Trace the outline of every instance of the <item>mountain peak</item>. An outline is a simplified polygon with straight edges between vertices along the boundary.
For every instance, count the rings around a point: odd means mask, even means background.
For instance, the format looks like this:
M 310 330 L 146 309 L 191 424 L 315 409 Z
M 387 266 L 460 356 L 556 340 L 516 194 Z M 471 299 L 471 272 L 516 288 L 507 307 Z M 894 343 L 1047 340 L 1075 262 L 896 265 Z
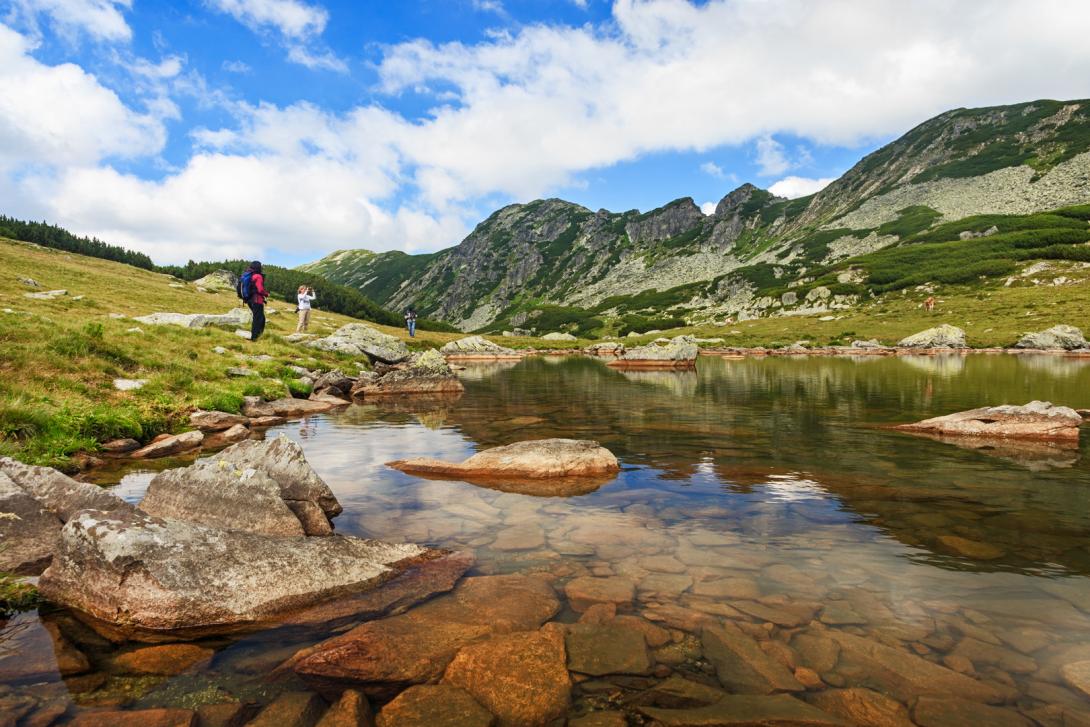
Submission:
M 761 189 L 750 183 L 746 182 L 722 198 L 715 209 L 714 216 L 719 217 L 732 217 L 745 207 L 748 209 L 750 202 L 757 209 L 771 202 L 782 200 L 766 190 Z

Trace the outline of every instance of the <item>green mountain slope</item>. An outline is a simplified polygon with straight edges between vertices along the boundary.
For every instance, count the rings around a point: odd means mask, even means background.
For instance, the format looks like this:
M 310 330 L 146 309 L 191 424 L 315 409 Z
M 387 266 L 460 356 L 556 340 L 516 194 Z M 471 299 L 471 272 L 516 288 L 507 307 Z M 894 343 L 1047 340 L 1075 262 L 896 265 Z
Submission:
M 1090 202 L 1090 101 L 1039 101 L 1011 106 L 954 110 L 931 119 L 863 159 L 819 194 L 789 201 L 747 184 L 724 196 L 713 214 L 705 216 L 689 197 L 648 212 L 594 212 L 564 200 L 552 199 L 505 207 L 484 220 L 459 246 L 428 255 L 342 251 L 302 268 L 356 288 L 392 309 L 414 304 L 423 314 L 453 323 L 464 330 L 499 330 L 518 326 L 543 331 L 557 327 L 581 331 L 649 328 L 666 319 L 699 324 L 734 316 L 743 318 L 835 309 L 857 304 L 860 296 L 883 286 L 866 265 L 851 266 L 852 259 L 920 239 L 927 231 L 983 215 L 1031 216 L 1040 212 Z M 825 298 L 768 300 L 767 293 L 798 287 L 805 293 L 817 286 L 830 291 Z M 998 272 L 1003 265 L 975 260 L 971 244 L 952 258 L 974 270 Z M 840 278 L 823 287 L 815 282 L 837 264 Z M 912 279 L 918 284 L 943 281 L 918 272 Z M 926 257 L 952 254 L 948 248 L 926 248 Z

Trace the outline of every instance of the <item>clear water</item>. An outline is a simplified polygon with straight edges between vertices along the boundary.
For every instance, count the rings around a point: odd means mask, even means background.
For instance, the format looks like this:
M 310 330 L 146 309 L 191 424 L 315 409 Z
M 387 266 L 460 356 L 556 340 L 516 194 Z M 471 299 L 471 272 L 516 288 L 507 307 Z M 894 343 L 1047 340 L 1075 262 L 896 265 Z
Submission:
M 848 622 L 828 624 L 931 661 L 967 668 L 958 656 L 968 657 L 975 676 L 1005 690 L 1008 710 L 1048 725 L 1090 717 L 1090 700 L 1064 681 L 1061 668 L 1090 657 L 1090 465 L 1086 443 L 1074 451 L 1030 446 L 975 449 L 889 431 L 884 426 L 980 406 L 1043 399 L 1078 408 L 1090 406 L 1090 362 L 1053 356 L 729 359 L 701 358 L 697 372 L 619 372 L 584 358 L 535 358 L 516 363 L 472 365 L 464 374 L 466 392 L 460 399 L 387 406 L 364 404 L 269 431 L 296 439 L 345 507 L 335 525 L 344 533 L 474 551 L 478 563 L 471 573 L 550 572 L 560 585 L 576 575 L 621 575 L 640 583 L 634 611 L 671 628 L 671 607 L 760 626 L 776 611 L 849 614 Z M 40 618 L 56 622 L 106 677 L 80 677 L 19 689 L 62 694 L 79 705 L 193 705 L 218 690 L 261 703 L 284 686 L 265 679 L 268 672 L 297 648 L 327 635 L 271 633 L 206 643 L 218 652 L 209 666 L 179 677 L 132 677 L 111 666 L 116 647 L 97 642 L 64 613 L 23 614 L 0 633 L 8 659 L 43 658 Z M 594 491 L 542 497 L 410 476 L 383 467 L 388 460 L 422 456 L 459 460 L 484 447 L 543 437 L 595 438 L 621 459 L 623 472 Z M 845 667 L 822 675 L 830 686 L 866 686 L 889 692 L 889 684 L 862 669 Z M 128 500 L 138 501 L 151 474 L 137 470 L 104 474 Z M 691 653 L 673 668 L 698 679 L 709 671 L 692 639 L 675 627 L 674 638 Z M 573 714 L 599 705 L 601 684 L 573 692 Z M 745 597 L 716 595 L 700 585 L 734 578 Z M 768 640 L 792 645 L 797 626 L 764 625 Z M 614 683 L 619 701 L 648 687 L 652 679 Z M 672 556 L 685 567 L 662 579 L 653 556 Z M 558 619 L 578 617 L 565 608 Z

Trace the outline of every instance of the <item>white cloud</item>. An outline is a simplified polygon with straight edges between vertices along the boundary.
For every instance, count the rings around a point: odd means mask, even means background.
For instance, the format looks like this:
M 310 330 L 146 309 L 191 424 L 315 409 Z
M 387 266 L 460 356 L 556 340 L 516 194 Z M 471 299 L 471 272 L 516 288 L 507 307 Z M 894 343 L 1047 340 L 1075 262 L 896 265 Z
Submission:
M 717 206 L 717 202 L 713 201 L 708 201 L 700 204 L 700 210 L 707 216 L 714 214 Z
M 720 166 L 713 162 L 709 161 L 710 162 L 705 162 L 700 165 L 700 170 L 708 175 L 722 180 L 726 175 L 724 171 Z
M 774 195 L 793 199 L 813 194 L 819 191 L 835 180 L 833 177 L 813 179 L 796 176 L 788 176 L 772 184 L 769 189 Z
M 765 135 L 757 139 L 756 143 L 757 157 L 757 163 L 759 167 L 759 173 L 763 176 L 772 176 L 782 174 L 794 165 L 789 161 L 784 146 L 770 136 Z
M 252 68 L 246 63 L 240 60 L 233 61 L 224 61 L 222 65 L 222 69 L 230 73 L 243 74 L 248 74 L 252 72 Z
M 471 0 L 471 2 L 473 9 L 482 12 L 491 12 L 499 14 L 505 14 L 505 9 L 501 0 Z
M 291 39 L 305 39 L 322 33 L 328 21 L 328 13 L 324 8 L 293 0 L 207 0 L 210 6 L 233 17 L 241 23 L 254 30 L 273 29 L 285 37 Z
M 61 33 L 72 35 L 82 31 L 97 40 L 110 41 L 129 41 L 132 33 L 121 11 L 131 9 L 132 0 L 14 0 L 13 10 L 22 14 L 27 21 L 33 24 L 37 14 L 46 14 Z
M 348 67 L 346 63 L 330 51 L 314 51 L 302 45 L 289 46 L 288 59 L 293 62 L 314 70 L 329 70 L 342 73 L 347 73 Z

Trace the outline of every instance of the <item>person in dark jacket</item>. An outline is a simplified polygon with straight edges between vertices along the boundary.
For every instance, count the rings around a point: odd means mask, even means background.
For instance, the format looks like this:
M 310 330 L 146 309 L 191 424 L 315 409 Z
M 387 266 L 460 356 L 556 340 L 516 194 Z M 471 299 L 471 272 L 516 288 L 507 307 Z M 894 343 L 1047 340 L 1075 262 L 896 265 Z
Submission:
M 407 309 L 404 316 L 410 337 L 415 337 L 416 324 L 417 320 L 417 314 L 414 307 L 410 305 Z
M 251 273 L 251 287 L 252 293 L 247 303 L 252 313 L 251 341 L 256 341 L 262 334 L 266 326 L 265 305 L 268 295 L 265 287 L 261 261 L 253 261 L 250 265 L 247 272 Z

